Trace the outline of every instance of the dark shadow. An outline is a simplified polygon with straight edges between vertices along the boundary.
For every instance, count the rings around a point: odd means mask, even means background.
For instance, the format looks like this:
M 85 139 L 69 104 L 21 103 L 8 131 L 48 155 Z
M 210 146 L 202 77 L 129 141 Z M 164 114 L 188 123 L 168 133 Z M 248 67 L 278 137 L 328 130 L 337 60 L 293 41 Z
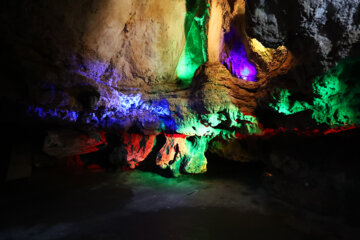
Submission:
M 256 212 L 239 211 L 229 208 L 221 208 L 212 207 L 204 209 L 196 208 L 184 208 L 166 209 L 155 212 L 135 213 L 125 217 L 117 216 L 107 220 L 100 225 L 93 223 L 89 226 L 79 225 L 76 232 L 75 236 L 69 236 L 62 239 L 85 239 L 89 240 L 102 239 L 122 239 L 133 240 L 146 239 L 169 240 L 183 240 L 187 239 L 206 240 L 216 240 L 223 239 L 230 240 L 247 239 L 258 240 L 269 239 L 286 240 L 327 239 L 332 238 L 330 234 L 323 236 L 312 235 L 300 231 L 293 228 L 284 218 L 277 215 L 263 215 Z
M 118 188 L 113 180 L 112 176 L 105 172 L 92 172 L 82 171 L 72 172 L 65 169 L 37 169 L 31 178 L 27 180 L 14 181 L 7 184 L 1 190 L 0 209 L 2 216 L 0 219 L 0 229 L 15 227 L 22 227 L 26 228 L 41 224 L 45 226 L 65 223 L 82 221 L 91 218 L 113 213 L 121 210 L 125 204 L 130 201 L 132 195 L 131 190 L 124 187 Z
M 218 156 L 218 155 L 207 152 L 205 154 L 208 161 L 207 167 L 207 171 L 205 174 L 207 178 L 214 179 L 234 179 L 241 182 L 246 184 L 250 187 L 255 189 L 256 188 L 261 187 L 261 183 L 264 172 L 264 164 L 261 162 L 253 162 L 243 163 L 225 159 Z
M 156 141 L 155 145 L 149 154 L 145 159 L 144 161 L 140 162 L 138 167 L 136 168 L 142 171 L 155 173 L 167 178 L 173 177 L 172 173 L 169 171 L 163 170 L 159 168 L 160 167 L 156 165 L 156 159 L 161 149 L 165 144 L 166 140 L 165 136 L 162 134 L 156 136 Z

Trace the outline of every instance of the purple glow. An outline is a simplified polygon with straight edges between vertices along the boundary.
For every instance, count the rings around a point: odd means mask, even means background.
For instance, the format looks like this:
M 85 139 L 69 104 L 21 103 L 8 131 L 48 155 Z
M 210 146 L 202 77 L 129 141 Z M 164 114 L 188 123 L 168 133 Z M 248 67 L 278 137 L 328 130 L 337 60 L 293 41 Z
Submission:
M 86 78 L 88 81 L 79 84 L 79 86 L 89 85 L 89 81 L 99 94 L 99 100 L 97 104 L 92 110 L 76 109 L 69 110 L 61 109 L 69 104 L 67 103 L 52 108 L 46 107 L 46 103 L 39 106 L 28 106 L 28 114 L 33 117 L 37 117 L 43 119 L 56 121 L 60 120 L 69 123 L 81 123 L 103 128 L 112 128 L 124 131 L 133 126 L 140 128 L 145 128 L 150 125 L 149 129 L 154 129 L 154 125 L 160 131 L 175 132 L 177 128 L 176 123 L 172 116 L 169 103 L 166 99 L 144 99 L 138 89 L 134 88 L 128 88 L 129 93 L 123 93 L 117 88 L 119 83 L 125 79 L 119 74 L 117 69 L 112 64 L 89 60 L 81 63 L 73 71 L 74 74 L 78 74 Z M 59 93 L 54 90 L 56 89 L 53 85 L 49 84 L 43 86 L 44 91 L 49 92 L 52 98 Z
M 223 62 L 222 62 L 229 70 L 234 75 L 239 79 L 243 79 L 249 81 L 256 81 L 255 76 L 256 78 L 257 72 L 256 67 L 248 60 L 245 48 L 241 42 L 235 41 L 236 37 L 234 31 L 231 31 L 225 35 L 225 43 L 229 46 L 233 46 L 229 53 L 224 53 Z
M 142 126 L 145 126 L 150 124 L 154 125 L 155 124 L 159 126 L 159 130 L 174 131 L 177 129 L 175 121 L 172 117 L 169 104 L 166 99 L 152 100 L 145 101 L 141 99 L 141 94 L 131 95 L 127 95 L 119 92 L 118 104 L 104 109 L 104 112 L 97 112 L 95 108 L 92 112 L 75 111 L 71 111 L 63 109 L 46 109 L 41 107 L 31 106 L 28 109 L 28 113 L 32 116 L 36 116 L 42 119 L 64 120 L 71 123 L 79 122 L 105 128 L 114 127 L 123 130 L 137 122 Z

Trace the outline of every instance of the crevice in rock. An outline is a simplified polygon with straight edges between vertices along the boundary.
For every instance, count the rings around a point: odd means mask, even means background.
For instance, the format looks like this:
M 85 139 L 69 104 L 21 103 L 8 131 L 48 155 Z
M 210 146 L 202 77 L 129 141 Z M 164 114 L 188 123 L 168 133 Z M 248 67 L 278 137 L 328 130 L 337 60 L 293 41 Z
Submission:
M 163 170 L 158 167 L 156 163 L 156 159 L 160 151 L 163 147 L 165 144 L 166 140 L 165 135 L 161 134 L 156 136 L 156 142 L 150 153 L 148 155 L 143 161 L 139 163 L 138 169 L 142 171 L 146 171 L 156 173 L 162 175 L 160 176 L 168 177 L 172 177 L 171 173 Z

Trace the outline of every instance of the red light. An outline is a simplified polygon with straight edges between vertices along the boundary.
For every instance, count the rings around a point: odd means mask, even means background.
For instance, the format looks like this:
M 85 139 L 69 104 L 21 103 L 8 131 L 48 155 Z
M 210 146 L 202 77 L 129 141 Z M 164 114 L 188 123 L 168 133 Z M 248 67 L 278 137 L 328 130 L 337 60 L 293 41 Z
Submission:
M 101 169 L 101 166 L 97 164 L 93 164 L 86 167 L 90 170 L 96 170 Z
M 184 134 L 165 134 L 167 133 L 163 134 L 167 137 L 178 138 L 185 138 L 188 136 Z

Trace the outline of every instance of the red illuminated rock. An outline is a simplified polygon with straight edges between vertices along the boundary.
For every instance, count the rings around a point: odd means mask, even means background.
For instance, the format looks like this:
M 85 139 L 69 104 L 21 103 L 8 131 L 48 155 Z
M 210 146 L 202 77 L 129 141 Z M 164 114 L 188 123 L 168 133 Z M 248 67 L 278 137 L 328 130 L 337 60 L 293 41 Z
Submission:
M 204 154 L 207 148 L 207 144 L 208 142 L 206 137 L 198 138 L 196 137 L 186 138 L 182 135 L 171 135 L 166 137 L 166 143 L 159 152 L 155 163 L 163 169 L 169 169 L 175 177 L 181 174 L 189 174 L 202 173 L 206 172 L 206 168 L 207 162 L 206 158 Z
M 126 152 L 127 150 L 126 160 L 129 166 L 129 167 L 133 169 L 137 164 L 145 159 L 151 151 L 153 147 L 155 144 L 155 135 L 146 135 L 130 133 L 124 133 L 123 136 L 123 142 L 125 146 Z
M 163 169 L 169 168 L 170 170 L 174 172 L 175 170 L 178 172 L 180 171 L 181 159 L 184 155 L 186 151 L 185 143 L 186 139 L 185 138 L 167 137 L 166 138 L 166 142 L 164 146 L 162 147 L 157 156 L 156 163 L 159 166 Z
M 73 130 L 62 130 L 58 131 L 50 131 L 45 139 L 43 147 L 43 151 L 49 155 L 59 158 L 78 155 L 85 154 L 93 152 L 98 151 L 101 145 L 106 145 L 107 143 L 105 136 L 106 132 L 92 132 L 87 134 L 79 131 Z

